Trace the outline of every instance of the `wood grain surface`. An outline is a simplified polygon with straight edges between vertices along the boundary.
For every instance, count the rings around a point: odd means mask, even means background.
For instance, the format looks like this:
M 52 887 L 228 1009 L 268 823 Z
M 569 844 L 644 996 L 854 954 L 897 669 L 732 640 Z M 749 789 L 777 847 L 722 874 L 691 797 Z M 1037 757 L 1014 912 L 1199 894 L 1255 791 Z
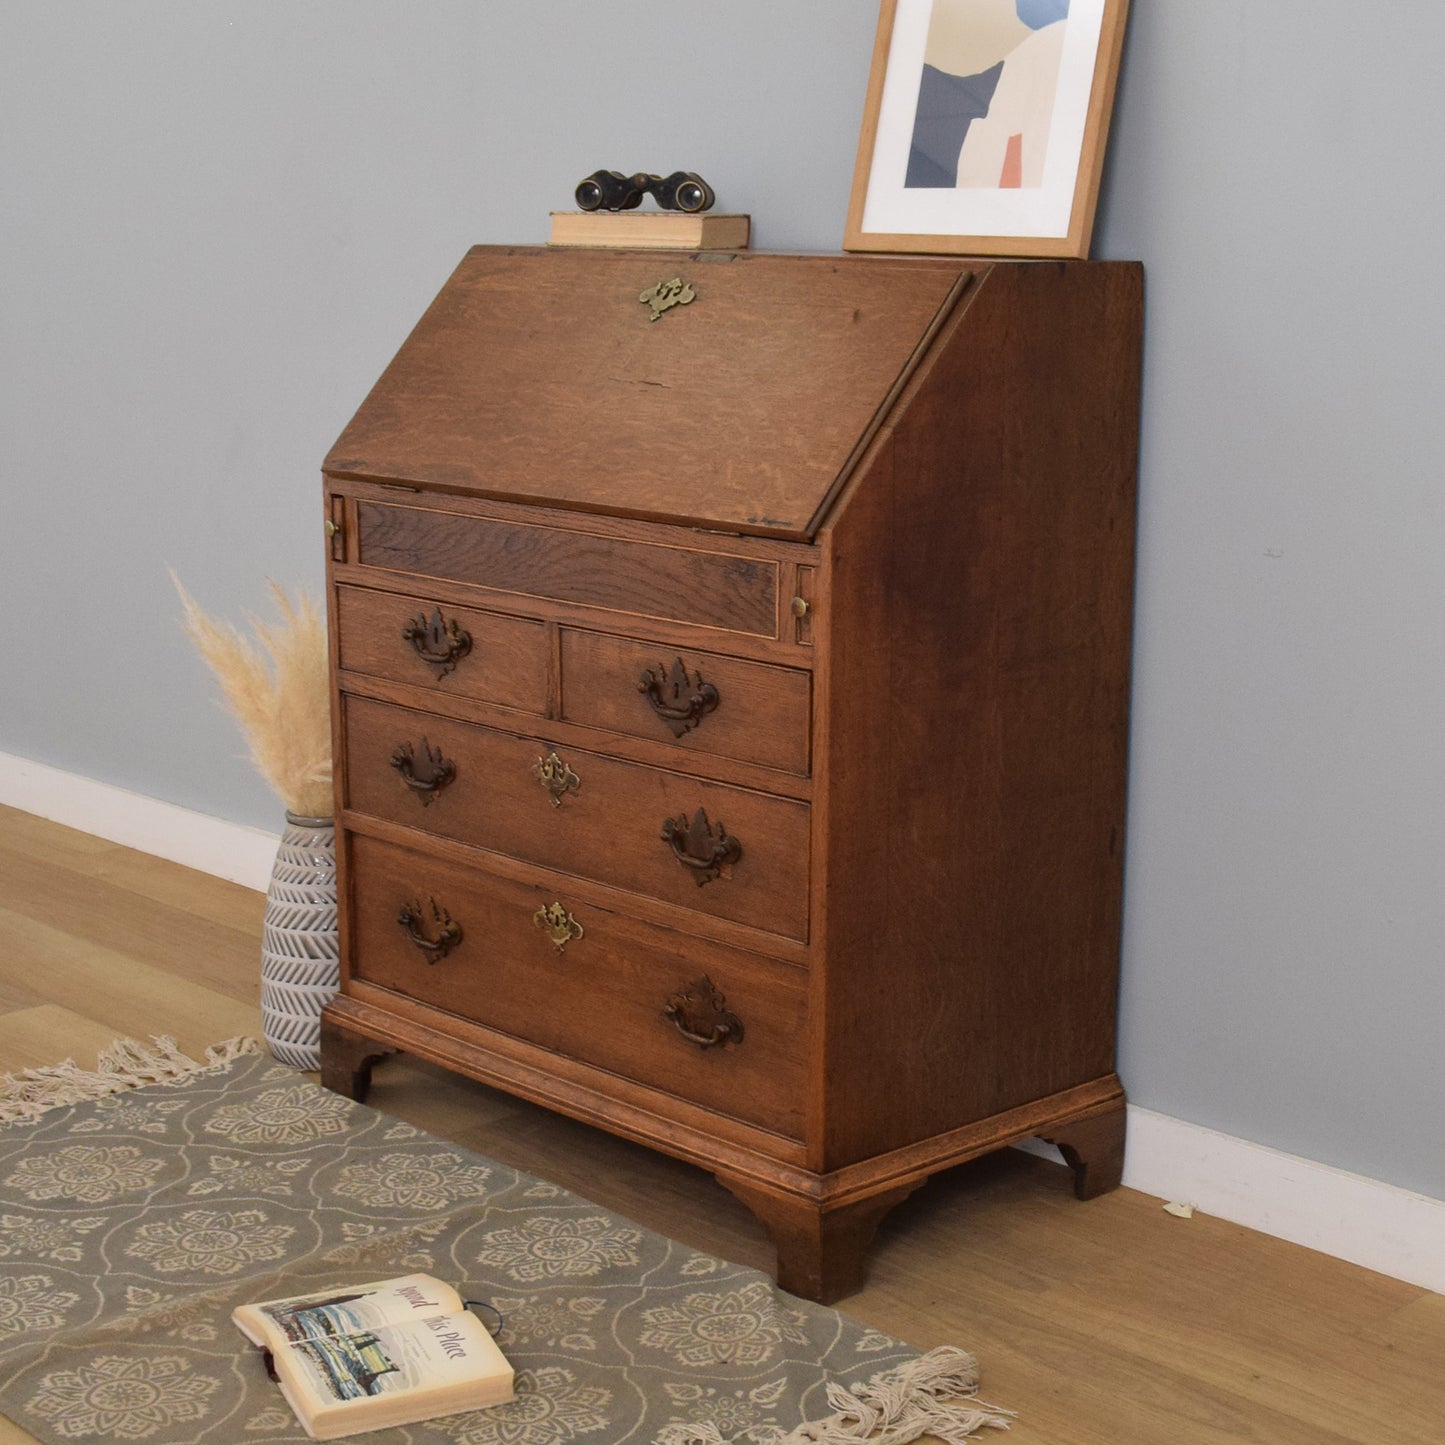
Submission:
M 548 706 L 548 641 L 544 625 L 538 621 L 440 604 L 435 599 L 343 586 L 336 593 L 341 669 L 425 689 L 439 697 L 477 700 L 544 716 Z M 448 660 L 437 664 L 404 635 L 410 627 L 429 627 L 439 613 L 442 645 L 434 654 Z M 466 649 L 454 658 L 449 656 L 463 638 Z
M 562 717 L 567 721 L 671 742 L 680 752 L 718 754 L 800 774 L 808 772 L 811 731 L 809 674 L 802 669 L 772 667 L 706 652 L 678 650 L 614 635 L 564 628 L 561 635 Z M 639 681 L 648 673 L 665 678 L 679 661 L 688 675 L 714 690 L 715 704 L 684 732 L 675 732 L 650 703 Z
M 709 916 L 735 920 L 797 940 L 807 939 L 808 808 L 797 801 L 712 783 L 675 771 L 650 768 L 555 743 L 547 736 L 520 736 L 356 697 L 345 698 L 347 806 L 356 813 L 390 821 L 585 878 L 591 878 Z M 698 809 L 740 843 L 741 857 L 702 885 L 693 871 L 680 863 L 661 833 L 668 820 L 693 819 Z M 423 804 L 400 780 L 390 758 L 399 744 L 419 745 L 423 738 L 455 763 L 455 778 L 431 804 Z M 554 751 L 579 782 L 556 803 L 535 773 Z
M 482 519 L 461 512 L 360 503 L 358 559 L 363 566 L 458 581 L 502 591 L 768 636 L 775 635 L 778 590 L 777 565 L 735 549 L 677 548 L 578 531 L 557 524 L 542 526 Z
M 1113 1069 L 1122 881 L 1142 272 L 1131 265 L 995 266 L 983 275 L 915 378 L 915 385 L 819 537 L 829 594 L 814 611 L 820 629 L 815 774 L 829 783 L 815 816 L 815 941 L 827 957 L 826 1166 L 831 1168 L 1099 1077 Z M 853 1064 L 863 1054 L 895 1061 L 886 1091 L 877 1091 Z
M 350 840 L 352 888 L 356 899 L 357 977 L 565 1054 L 794 1138 L 802 1137 L 806 975 L 800 969 L 581 903 L 563 890 L 514 882 L 355 834 Z M 705 975 L 723 994 L 744 1025 L 740 1040 L 705 1049 L 686 1040 L 664 1014 L 672 995 Z M 433 898 L 462 931 L 461 943 L 433 964 L 398 922 L 401 910 L 416 900 L 426 909 Z M 557 903 L 577 927 L 560 948 L 534 915 Z
M 960 263 L 934 260 L 861 264 L 850 258 L 752 255 L 678 256 L 654 253 L 476 247 L 470 251 L 341 436 L 324 464 L 328 475 L 419 483 L 442 490 L 788 537 L 803 537 L 893 388 L 913 361 L 919 341 L 968 272 Z M 695 299 L 651 321 L 639 293 L 676 275 L 693 289 Z

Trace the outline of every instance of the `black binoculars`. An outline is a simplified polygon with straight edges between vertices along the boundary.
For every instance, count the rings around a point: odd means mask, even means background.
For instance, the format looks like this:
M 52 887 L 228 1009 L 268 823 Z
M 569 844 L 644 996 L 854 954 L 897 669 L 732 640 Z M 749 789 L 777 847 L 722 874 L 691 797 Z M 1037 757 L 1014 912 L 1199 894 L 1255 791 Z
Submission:
M 616 171 L 598 170 L 578 184 L 575 193 L 576 204 L 584 211 L 608 210 L 617 211 L 637 208 L 646 194 L 653 194 L 660 209 L 693 213 L 708 210 L 715 202 L 715 194 L 703 179 L 694 173 L 677 171 L 665 177 L 644 173 L 626 176 Z

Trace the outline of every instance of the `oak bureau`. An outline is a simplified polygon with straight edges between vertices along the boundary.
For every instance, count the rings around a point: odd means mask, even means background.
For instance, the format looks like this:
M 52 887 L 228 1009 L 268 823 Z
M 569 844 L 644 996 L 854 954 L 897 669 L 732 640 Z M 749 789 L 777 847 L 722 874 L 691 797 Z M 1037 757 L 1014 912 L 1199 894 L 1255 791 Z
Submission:
M 885 1212 L 938 1170 L 1030 1135 L 1058 1143 L 1085 1198 L 1119 1182 L 1126 1102 L 1115 1069 L 1142 290 L 1137 264 L 475 247 L 448 281 L 325 460 L 344 984 L 323 1018 L 324 1083 L 361 1098 L 375 1058 L 402 1049 L 705 1167 L 754 1210 L 777 1246 L 780 1283 L 803 1296 L 834 1300 L 862 1282 L 868 1243 Z

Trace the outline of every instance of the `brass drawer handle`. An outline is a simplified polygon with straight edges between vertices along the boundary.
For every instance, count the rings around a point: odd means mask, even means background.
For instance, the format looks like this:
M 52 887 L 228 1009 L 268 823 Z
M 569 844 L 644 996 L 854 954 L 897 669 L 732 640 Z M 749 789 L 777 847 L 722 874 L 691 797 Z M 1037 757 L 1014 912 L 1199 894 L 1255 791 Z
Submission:
M 742 854 L 740 841 L 727 834 L 722 823 L 711 825 L 703 808 L 698 808 L 690 822 L 685 812 L 675 818 L 668 818 L 663 823 L 661 837 L 672 849 L 674 856 L 680 864 L 692 871 L 696 882 L 700 887 L 719 877 L 723 868 L 738 862 Z
M 663 1011 L 663 1016 L 671 1021 L 684 1038 L 703 1049 L 727 1043 L 741 1044 L 744 1034 L 743 1024 L 738 1015 L 726 1008 L 726 999 L 707 976 L 703 976 L 673 993 Z
M 410 643 L 420 658 L 438 669 L 438 681 L 454 670 L 458 662 L 471 651 L 472 639 L 455 619 L 445 619 L 437 606 L 429 619 L 424 612 L 403 626 L 401 637 Z
M 416 794 L 423 805 L 429 805 L 443 788 L 455 780 L 457 767 L 452 760 L 445 758 L 439 748 L 431 748 L 424 737 L 420 743 L 420 756 L 409 743 L 403 742 L 393 750 L 390 761 L 399 774 L 404 784 Z
M 531 770 L 543 788 L 549 792 L 554 807 L 560 807 L 565 793 L 580 791 L 581 779 L 554 750 L 538 759 Z
M 408 940 L 421 951 L 427 963 L 433 965 L 445 958 L 463 939 L 463 930 L 433 898 L 428 898 L 429 910 L 424 908 L 419 900 L 405 904 L 396 921 L 405 930 Z
M 715 709 L 721 700 L 714 684 L 705 682 L 699 673 L 690 674 L 682 659 L 678 656 L 670 668 L 659 666 L 645 669 L 637 685 L 656 714 L 678 738 L 699 724 L 705 714 Z
M 559 901 L 538 909 L 533 915 L 534 925 L 547 934 L 560 954 L 571 940 L 583 938 L 585 930 Z

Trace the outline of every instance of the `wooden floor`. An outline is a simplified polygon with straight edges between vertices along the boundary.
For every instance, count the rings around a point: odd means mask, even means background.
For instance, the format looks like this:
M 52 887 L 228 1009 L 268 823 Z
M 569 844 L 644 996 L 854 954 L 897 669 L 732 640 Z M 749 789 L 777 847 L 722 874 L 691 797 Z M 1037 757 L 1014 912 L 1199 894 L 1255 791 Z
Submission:
M 1445 1298 L 1211 1218 L 1175 1219 L 1152 1199 L 1125 1189 L 1084 1205 L 1073 1199 L 1064 1168 L 1011 1150 L 938 1177 L 889 1217 L 880 1234 L 867 1287 L 842 1305 L 846 1313 L 924 1348 L 953 1342 L 979 1355 L 986 1398 L 1017 1410 L 1016 1445 L 1197 1445 L 1244 1441 L 1268 1445 L 1441 1445 L 1445 1440 Z M 259 894 L 0 807 L 0 1073 L 72 1056 L 85 1065 L 116 1034 L 172 1033 L 189 1053 L 235 1033 L 258 1033 Z M 378 1065 L 371 1103 L 435 1133 L 563 1184 L 674 1238 L 748 1264 L 769 1267 L 771 1253 L 753 1219 L 707 1175 L 470 1083 L 400 1059 Z M 18 1445 L 32 1437 L 0 1419 L 0 1445 Z

